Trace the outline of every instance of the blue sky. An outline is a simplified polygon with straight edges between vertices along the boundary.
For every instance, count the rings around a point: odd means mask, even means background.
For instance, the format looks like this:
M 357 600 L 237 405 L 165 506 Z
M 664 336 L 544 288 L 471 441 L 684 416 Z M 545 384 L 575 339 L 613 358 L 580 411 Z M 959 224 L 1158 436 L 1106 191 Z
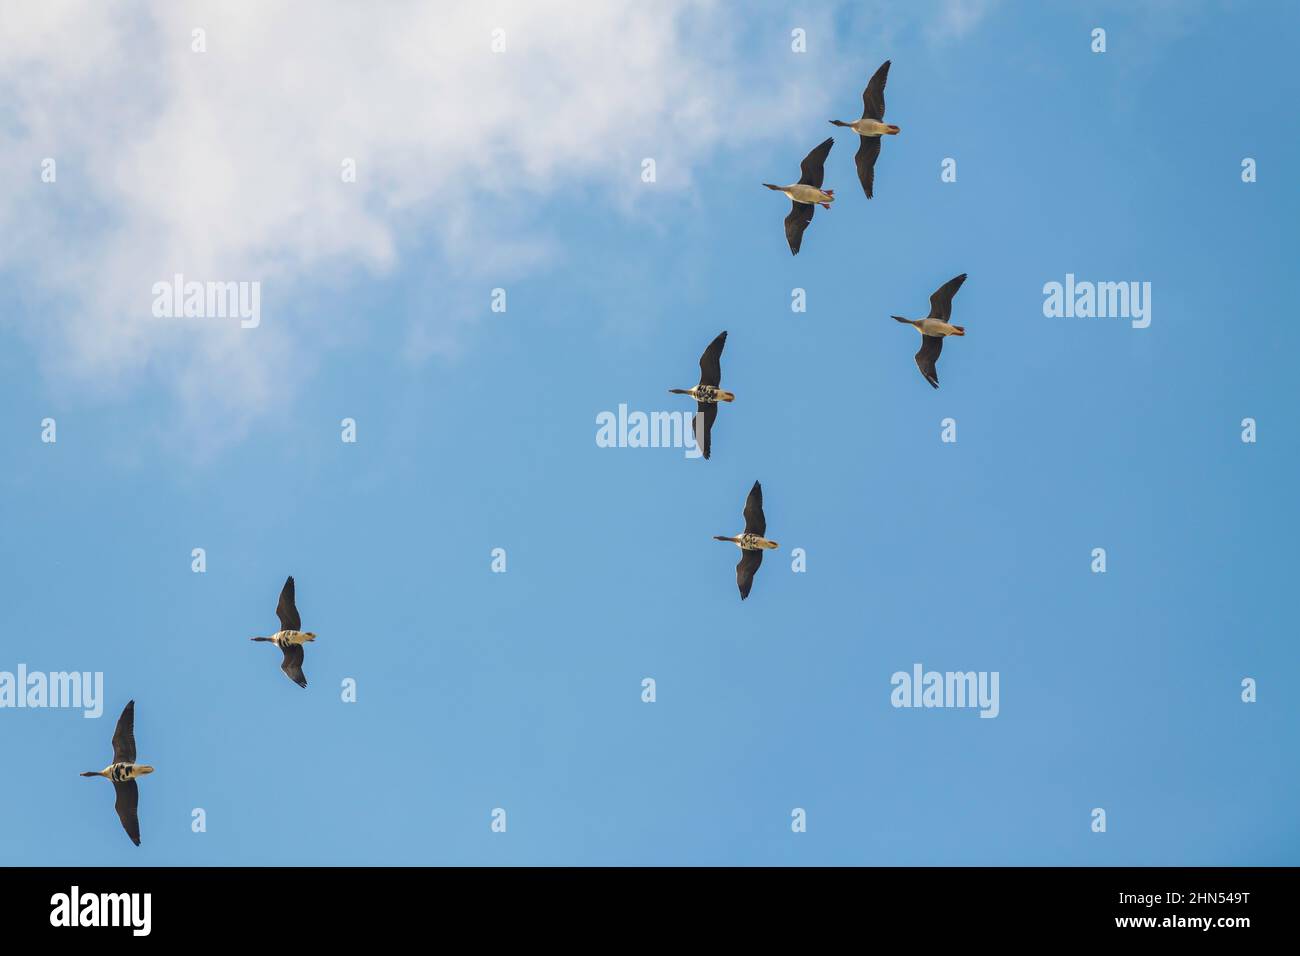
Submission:
M 550 48 L 506 5 L 489 13 L 529 55 L 493 61 L 502 78 L 434 100 L 499 103 L 493 83 L 540 90 L 530 122 L 478 130 L 482 197 L 461 178 L 383 179 L 336 200 L 338 163 L 299 172 L 301 204 L 238 195 L 227 218 L 210 167 L 183 163 L 126 176 L 109 138 L 65 118 L 80 96 L 129 79 L 102 49 L 106 83 L 26 51 L 29 86 L 52 93 L 0 114 L 0 151 L 12 182 L 0 218 L 30 241 L 0 243 L 1 669 L 104 671 L 105 718 L 56 709 L 0 710 L 6 762 L 23 770 L 0 794 L 6 864 L 1298 864 L 1293 541 L 1296 531 L 1292 295 L 1296 234 L 1295 11 L 1282 5 L 934 4 L 900 14 L 869 7 L 705 11 L 733 29 L 695 36 L 690 11 L 657 42 L 633 31 L 608 34 L 605 53 Z M 789 204 L 758 184 L 793 181 L 802 155 L 857 112 L 865 79 L 889 58 L 888 118 L 903 130 L 884 144 L 870 204 L 855 181 L 852 136 L 836 135 L 825 182 L 838 193 L 791 258 L 781 228 Z M 598 412 L 689 408 L 666 389 L 694 384 L 699 353 L 724 328 L 723 385 L 739 397 L 719 413 L 708 463 L 673 449 L 597 448 Z M 251 330 L 147 318 L 148 283 L 180 271 L 200 279 L 262 278 L 262 326 Z M 891 675 L 914 665 L 1000 673 L 1000 714 L 891 708 Z M 466 144 L 368 126 L 371 144 L 329 141 L 348 121 L 326 104 L 304 142 L 405 175 Z M 1043 316 L 1043 284 L 1078 279 L 1152 283 L 1152 323 Z M 75 776 L 107 762 L 114 719 L 134 697 L 140 759 L 158 768 L 141 786 L 141 848 L 116 823 L 109 784 Z M 934 392 L 912 364 L 917 338 L 888 315 L 923 316 L 933 289 L 964 271 L 953 316 L 969 333 L 945 347 Z M 743 605 L 735 589 L 733 535 L 752 481 L 763 481 L 769 536 L 777 540 Z M 246 639 L 274 631 L 277 593 L 292 573 L 309 646 L 304 692 L 279 673 L 279 652 Z M 560 119 L 569 56 L 625 61 L 634 82 L 609 79 L 590 128 Z M 131 120 L 162 142 L 178 117 L 206 126 L 185 101 L 152 126 L 150 87 L 127 86 Z M 128 41 L 189 48 L 189 20 L 152 10 Z M 236 26 L 223 23 L 197 85 L 222 90 Z M 708 85 L 632 100 L 670 75 L 704 79 L 752 100 L 721 102 Z M 299 79 L 266 71 L 266 103 L 292 96 Z M 57 186 L 39 182 L 40 158 L 62 158 Z M 381 34 L 337 39 L 375 56 Z M 789 52 L 790 29 L 807 25 L 809 52 Z M 640 182 L 640 157 L 659 159 L 659 182 Z M 1258 703 L 1240 701 L 1242 678 L 1258 680 Z M 790 832 L 793 807 L 808 811 L 807 833 Z M 1106 808 L 1107 833 L 1090 832 L 1092 808 Z M 44 417 L 57 419 L 57 444 L 39 440 Z M 491 549 L 506 548 L 508 571 L 491 573 Z M 1107 52 L 1090 52 L 1092 28 L 1107 29 Z M 1258 442 L 1241 442 L 1242 418 L 1257 419 Z M 940 442 L 941 419 L 956 419 L 957 443 Z M 207 573 L 190 572 L 194 547 L 207 549 Z M 342 418 L 357 420 L 357 443 L 340 441 Z M 1257 160 L 1258 182 L 1241 182 L 1242 158 Z M 229 105 L 205 92 L 215 128 Z M 793 288 L 807 290 L 807 313 L 790 312 Z M 1107 573 L 1089 571 L 1095 547 L 1107 549 Z M 495 287 L 507 289 L 507 312 L 488 309 Z M 957 182 L 939 181 L 945 157 L 957 159 Z M 657 680 L 657 702 L 641 702 L 642 678 Z M 207 832 L 191 833 L 191 809 L 206 810 Z M 495 807 L 509 814 L 506 834 L 488 827 Z M 807 550 L 807 572 L 791 573 L 794 547 Z M 356 679 L 358 702 L 340 701 L 343 679 Z M 257 152 L 235 127 L 229 151 Z

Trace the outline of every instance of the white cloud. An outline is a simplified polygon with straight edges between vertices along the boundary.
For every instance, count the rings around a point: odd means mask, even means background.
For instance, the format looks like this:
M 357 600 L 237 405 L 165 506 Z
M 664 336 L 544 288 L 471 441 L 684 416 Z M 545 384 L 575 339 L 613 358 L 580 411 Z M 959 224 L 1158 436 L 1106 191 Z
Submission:
M 973 30 L 998 5 L 998 0 L 943 0 L 937 16 L 933 18 L 930 28 L 930 35 L 933 40 L 940 42 L 960 38 Z
M 292 290 L 367 281 L 393 273 L 413 231 L 433 240 L 448 276 L 518 273 L 556 258 L 552 225 L 530 211 L 569 190 L 627 213 L 636 207 L 640 158 L 657 158 L 660 189 L 686 188 L 694 168 L 718 150 L 822 126 L 826 72 L 771 70 L 772 58 L 787 54 L 781 22 L 760 55 L 740 47 L 746 33 L 733 8 L 686 0 L 510 2 L 276 3 L 263 0 L 125 5 L 44 0 L 38 4 L 5 4 L 0 33 L 0 173 L 14 188 L 0 198 L 0 266 L 46 302 L 48 316 L 23 325 L 50 372 L 112 392 L 157 383 L 188 413 L 224 422 L 235 434 L 271 403 L 283 401 L 319 346 L 339 336 L 314 329 L 318 316 L 294 313 Z M 200 279 L 262 281 L 263 326 L 244 332 L 234 323 L 150 319 L 151 285 L 176 273 Z M 455 352 L 455 328 L 412 328 L 413 353 Z M 48 155 L 58 162 L 58 184 L 39 183 L 39 161 Z M 340 181 L 343 158 L 357 160 L 358 182 Z M 801 24 L 832 37 L 829 21 L 803 17 Z M 206 30 L 206 53 L 190 50 L 194 28 Z M 492 30 L 505 30 L 505 53 L 491 52 Z

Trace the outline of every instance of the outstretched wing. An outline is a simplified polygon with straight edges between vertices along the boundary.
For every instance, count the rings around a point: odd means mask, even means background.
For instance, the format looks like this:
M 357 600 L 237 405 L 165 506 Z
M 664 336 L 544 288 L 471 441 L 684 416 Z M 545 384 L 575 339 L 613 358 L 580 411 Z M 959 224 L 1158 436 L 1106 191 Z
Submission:
M 822 187 L 824 176 L 824 164 L 828 154 L 834 143 L 833 137 L 829 137 L 810 152 L 801 163 L 801 184 L 810 185 L 818 189 Z
M 717 415 L 717 403 L 697 403 L 698 410 L 692 421 L 692 426 L 697 445 L 702 449 L 703 457 L 707 460 L 711 455 L 711 430 Z
M 936 364 L 941 352 L 943 343 L 943 337 L 922 335 L 922 345 L 914 357 L 918 368 L 927 381 L 936 389 L 939 387 Z
M 721 373 L 719 360 L 726 342 L 727 332 L 723 330 L 710 344 L 702 355 L 699 362 L 701 373 L 700 384 L 716 387 L 720 385 Z
M 814 206 L 810 204 L 793 202 L 791 211 L 784 220 L 787 239 L 792 254 L 797 255 L 800 250 L 803 234 L 813 218 Z
M 301 687 L 306 688 L 307 680 L 302 669 L 304 658 L 304 648 L 300 645 L 292 644 L 284 647 L 281 668 L 288 677 Z
M 863 118 L 883 120 L 885 113 L 885 105 L 884 92 L 891 61 L 887 61 L 878 68 L 870 80 L 863 93 Z
M 762 490 L 759 482 L 755 481 L 746 501 L 743 514 L 746 522 L 745 533 L 750 533 L 762 536 L 766 534 L 766 523 L 763 509 Z
M 946 322 L 950 320 L 953 297 L 966 279 L 968 274 L 961 274 L 948 281 L 933 293 L 930 299 L 931 308 L 929 317 L 941 319 Z
M 855 155 L 855 161 L 859 178 L 867 198 L 873 198 L 874 166 L 880 153 L 881 145 L 881 136 L 861 136 L 859 149 Z
M 294 579 L 291 575 L 287 579 L 281 592 L 276 612 L 281 624 L 281 630 L 301 631 L 301 623 L 295 600 L 295 584 Z
M 759 550 L 742 550 L 740 560 L 736 567 L 736 573 L 737 583 L 742 601 L 746 599 L 751 589 L 754 576 L 762 561 L 763 552 Z
M 130 700 L 119 717 L 112 740 L 114 763 L 135 763 L 137 751 L 133 733 L 134 715 L 134 701 Z
M 135 845 L 140 845 L 140 832 L 138 818 L 138 787 L 135 779 L 118 782 L 114 781 L 116 795 L 115 808 L 121 823 L 125 831 Z

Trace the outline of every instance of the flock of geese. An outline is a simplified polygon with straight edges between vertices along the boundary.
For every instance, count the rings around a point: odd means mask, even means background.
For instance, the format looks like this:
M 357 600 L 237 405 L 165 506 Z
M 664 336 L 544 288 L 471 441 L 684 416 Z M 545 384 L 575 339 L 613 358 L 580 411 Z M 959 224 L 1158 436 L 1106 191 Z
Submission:
M 801 161 L 799 182 L 785 186 L 763 183 L 766 188 L 785 194 L 791 201 L 791 210 L 784 220 L 785 232 L 792 255 L 797 255 L 817 205 L 829 210 L 835 198 L 834 190 L 823 188 L 826 160 L 835 142 L 832 136 L 818 145 Z M 885 108 L 884 92 L 891 61 L 884 62 L 872 76 L 863 92 L 863 116 L 853 121 L 831 120 L 832 125 L 853 130 L 861 140 L 854 158 L 859 179 L 867 200 L 874 197 L 874 168 L 880 153 L 882 136 L 899 134 L 900 127 L 884 122 Z M 951 323 L 952 299 L 967 277 L 965 273 L 948 280 L 931 295 L 929 315 L 915 320 L 893 315 L 894 320 L 915 327 L 922 339 L 914 360 L 925 380 L 935 389 L 940 386 L 936 366 L 946 336 L 964 336 L 965 328 Z M 711 432 L 717 416 L 719 402 L 734 402 L 735 394 L 721 388 L 721 355 L 728 335 L 725 330 L 709 344 L 700 359 L 700 382 L 690 389 L 670 388 L 670 393 L 690 396 L 698 403 L 692 426 L 704 458 L 709 459 L 712 451 Z M 745 532 L 736 536 L 714 536 L 716 540 L 734 543 L 742 550 L 736 569 L 737 584 L 742 601 L 748 596 L 764 550 L 776 548 L 778 543 L 766 539 L 761 486 L 756 480 L 744 507 Z
M 834 190 L 823 188 L 825 162 L 834 144 L 834 138 L 828 138 L 808 153 L 801 164 L 801 176 L 798 182 L 785 186 L 764 183 L 765 188 L 784 193 L 791 201 L 791 210 L 784 221 L 786 238 L 792 254 L 797 255 L 801 249 L 804 232 L 812 221 L 815 207 L 819 205 L 828 210 L 835 198 Z M 855 157 L 857 173 L 866 198 L 871 199 L 874 194 L 874 168 L 880 153 L 882 136 L 899 134 L 900 127 L 884 122 L 885 108 L 884 92 L 891 61 L 885 61 L 873 75 L 863 92 L 863 114 L 855 121 L 830 120 L 832 125 L 851 129 L 859 135 L 860 145 Z M 917 321 L 894 316 L 898 321 L 913 325 L 922 334 L 922 345 L 914 357 L 918 369 L 933 388 L 939 388 L 936 363 L 942 348 L 942 339 L 950 335 L 964 335 L 964 328 L 950 324 L 952 297 L 966 277 L 964 273 L 943 284 L 931 297 L 930 315 Z
M 112 739 L 113 757 L 108 766 L 101 770 L 81 772 L 81 777 L 104 777 L 113 783 L 116 795 L 115 808 L 123 828 L 133 843 L 138 846 L 141 842 L 138 815 L 138 779 L 153 772 L 153 766 L 136 762 L 137 754 L 134 732 L 134 700 L 130 700 L 120 716 Z M 281 670 L 297 685 L 306 689 L 307 681 L 303 671 L 304 644 L 315 640 L 315 633 L 301 631 L 301 620 L 296 606 L 294 577 L 289 576 L 283 586 L 276 611 L 282 628 L 270 637 L 252 637 L 252 641 L 273 643 L 283 652 Z
M 822 189 L 825 161 L 834 143 L 834 138 L 828 138 L 812 150 L 801 163 L 801 179 L 788 187 L 764 183 L 765 188 L 784 193 L 792 202 L 792 208 L 785 220 L 786 235 L 792 254 L 797 255 L 801 247 L 803 234 L 812 220 L 815 205 L 820 205 L 829 211 L 834 200 L 834 190 Z M 859 135 L 860 143 L 855 159 L 858 176 L 867 199 L 873 198 L 874 168 L 880 153 L 882 135 L 898 135 L 900 127 L 882 122 L 885 111 L 884 91 L 891 62 L 887 60 L 871 78 L 863 92 L 863 116 L 851 122 L 831 120 L 832 125 L 851 129 Z
M 133 699 L 121 713 L 112 740 L 113 758 L 104 770 L 82 772 L 83 777 L 104 777 L 113 783 L 116 794 L 115 806 L 123 828 L 134 844 L 140 845 L 137 780 L 155 770 L 151 765 L 136 763 Z M 784 193 L 791 201 L 791 210 L 785 219 L 786 237 L 792 254 L 798 254 L 817 205 L 830 210 L 835 191 L 823 188 L 825 162 L 835 141 L 829 137 L 803 158 L 799 182 L 785 186 L 763 183 L 769 189 Z M 863 93 L 863 117 L 851 122 L 832 120 L 832 125 L 851 129 L 861 137 L 855 161 L 859 179 L 867 199 L 873 198 L 875 164 L 880 154 L 882 136 L 899 134 L 899 127 L 884 122 L 885 108 L 884 91 L 890 65 L 888 60 L 873 75 Z M 967 277 L 963 273 L 945 283 L 931 295 L 929 316 L 917 319 L 892 316 L 896 321 L 914 326 L 921 335 L 921 347 L 914 357 L 919 370 L 932 387 L 939 388 L 936 366 L 945 337 L 965 335 L 964 327 L 951 324 L 952 299 Z M 672 394 L 688 395 L 698 403 L 692 426 L 704 458 L 711 457 L 711 433 L 721 402 L 732 403 L 736 395 L 721 388 L 721 357 L 728 334 L 724 330 L 709 345 L 699 359 L 700 381 L 690 389 L 670 388 Z M 736 568 L 736 580 L 742 602 L 749 596 L 764 551 L 780 546 L 767 538 L 761 483 L 755 480 L 743 506 L 744 531 L 737 535 L 714 535 L 715 540 L 736 544 L 742 554 Z M 304 645 L 315 640 L 315 633 L 301 631 L 301 620 L 296 606 L 294 578 L 290 575 L 283 586 L 276 611 L 281 627 L 274 635 L 253 637 L 251 641 L 272 643 L 283 652 L 281 670 L 298 686 L 305 688 Z

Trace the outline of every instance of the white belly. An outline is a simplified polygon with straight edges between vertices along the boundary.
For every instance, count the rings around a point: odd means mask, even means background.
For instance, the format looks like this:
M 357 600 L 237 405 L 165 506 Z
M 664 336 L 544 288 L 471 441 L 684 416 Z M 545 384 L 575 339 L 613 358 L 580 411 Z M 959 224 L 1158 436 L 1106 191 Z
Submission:
M 307 633 L 299 631 L 283 630 L 274 635 L 273 640 L 278 644 L 304 644 L 307 640 Z
M 788 187 L 784 190 L 787 196 L 797 202 L 811 204 L 831 201 L 832 197 L 821 190 L 806 184 L 796 184 Z
M 853 129 L 861 135 L 868 136 L 879 136 L 885 133 L 889 129 L 889 125 L 878 120 L 867 118 L 862 118 L 851 124 Z
M 955 333 L 955 328 L 950 324 L 941 320 L 933 318 L 927 318 L 922 321 L 920 329 L 923 335 L 938 336 L 947 336 Z

